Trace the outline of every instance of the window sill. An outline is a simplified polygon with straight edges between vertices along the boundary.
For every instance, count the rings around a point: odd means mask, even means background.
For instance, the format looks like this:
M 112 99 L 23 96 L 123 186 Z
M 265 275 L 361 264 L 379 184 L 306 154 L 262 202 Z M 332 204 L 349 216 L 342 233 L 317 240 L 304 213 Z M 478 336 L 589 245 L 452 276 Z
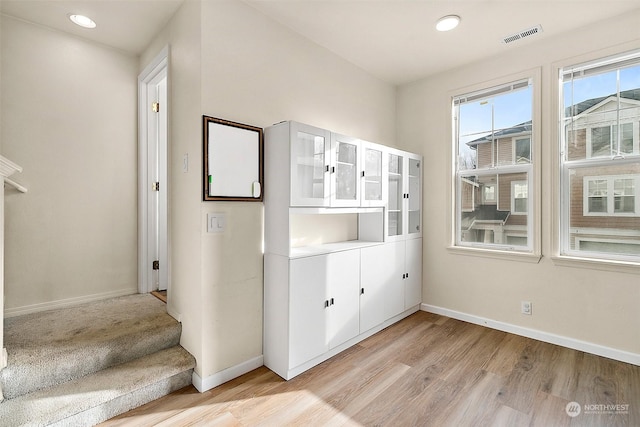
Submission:
M 450 246 L 446 249 L 451 253 L 457 254 L 459 255 L 474 256 L 489 258 L 523 262 L 532 263 L 536 264 L 540 262 L 542 255 L 528 252 L 520 252 L 501 250 L 497 250 L 481 248 L 458 246 Z
M 596 259 L 587 258 L 572 256 L 562 256 L 558 255 L 550 257 L 554 264 L 558 266 L 578 268 L 587 268 L 615 272 L 620 272 L 632 274 L 640 274 L 640 263 L 637 263 L 625 261 L 620 261 Z

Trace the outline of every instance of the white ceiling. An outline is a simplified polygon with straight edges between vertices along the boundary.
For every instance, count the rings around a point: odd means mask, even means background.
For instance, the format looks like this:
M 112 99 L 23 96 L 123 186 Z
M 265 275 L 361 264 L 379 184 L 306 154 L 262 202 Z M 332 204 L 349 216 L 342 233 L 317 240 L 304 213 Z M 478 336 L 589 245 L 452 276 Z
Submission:
M 402 84 L 514 49 L 527 43 L 531 43 L 640 8 L 640 0 L 241 0 L 303 36 L 326 48 L 384 81 L 394 84 Z M 156 34 L 166 23 L 184 0 L 0 0 L 3 13 L 80 36 L 139 55 Z M 459 28 L 447 33 L 438 33 L 434 27 L 437 18 L 449 14 L 457 14 L 463 18 Z M 87 14 L 99 24 L 95 30 L 85 30 L 68 22 L 67 13 Z M 504 37 L 539 24 L 543 26 L 543 33 L 509 44 L 501 43 Z
M 169 20 L 184 0 L 0 0 L 0 10 L 5 14 L 88 39 L 137 55 L 143 52 L 155 36 Z M 70 13 L 86 15 L 97 23 L 96 29 L 85 29 L 74 24 L 67 18 Z

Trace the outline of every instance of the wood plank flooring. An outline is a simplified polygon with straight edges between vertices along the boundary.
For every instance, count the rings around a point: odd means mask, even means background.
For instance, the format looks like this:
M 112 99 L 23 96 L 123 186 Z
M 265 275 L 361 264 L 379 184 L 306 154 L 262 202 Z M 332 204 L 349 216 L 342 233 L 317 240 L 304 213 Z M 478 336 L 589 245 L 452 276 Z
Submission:
M 103 423 L 105 427 L 127 426 L 465 426 L 640 426 L 640 367 L 529 339 L 425 312 L 418 312 L 288 382 L 263 367 L 202 394 L 191 386 Z M 580 404 L 581 413 L 574 417 L 568 416 L 566 408 L 572 401 Z

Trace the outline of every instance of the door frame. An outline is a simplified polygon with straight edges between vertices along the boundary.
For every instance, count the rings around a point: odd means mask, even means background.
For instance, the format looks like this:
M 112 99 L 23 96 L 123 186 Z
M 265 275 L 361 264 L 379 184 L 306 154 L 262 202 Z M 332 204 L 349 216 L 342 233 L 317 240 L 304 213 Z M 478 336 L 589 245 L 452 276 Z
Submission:
M 160 52 L 144 69 L 138 77 L 138 293 L 150 293 L 154 288 L 152 269 L 155 248 L 153 248 L 154 230 L 157 220 L 158 248 L 158 258 L 160 265 L 158 281 L 161 287 L 165 285 L 168 290 L 170 283 L 170 279 L 168 208 L 168 171 L 169 107 L 168 97 L 169 89 L 169 46 L 167 45 Z M 164 134 L 167 138 L 160 138 L 157 154 L 150 148 L 149 133 L 147 127 L 151 113 L 151 103 L 157 100 L 150 100 L 148 96 L 148 89 L 163 72 L 166 76 L 166 102 L 160 108 L 159 114 L 163 116 L 160 121 L 164 128 Z M 158 218 L 152 217 L 150 206 L 152 202 L 151 193 L 151 182 L 157 179 L 160 184 L 158 195 Z M 150 157 L 158 155 L 158 171 L 152 167 Z

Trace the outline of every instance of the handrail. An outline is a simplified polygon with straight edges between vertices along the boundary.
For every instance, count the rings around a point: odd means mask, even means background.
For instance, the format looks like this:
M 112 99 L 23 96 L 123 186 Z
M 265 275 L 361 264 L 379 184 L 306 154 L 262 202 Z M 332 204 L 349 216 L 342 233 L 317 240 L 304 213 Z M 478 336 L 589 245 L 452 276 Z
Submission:
M 4 180 L 5 183 L 8 184 L 16 189 L 20 192 L 23 193 L 27 193 L 28 189 L 22 185 L 11 179 L 5 177 Z

